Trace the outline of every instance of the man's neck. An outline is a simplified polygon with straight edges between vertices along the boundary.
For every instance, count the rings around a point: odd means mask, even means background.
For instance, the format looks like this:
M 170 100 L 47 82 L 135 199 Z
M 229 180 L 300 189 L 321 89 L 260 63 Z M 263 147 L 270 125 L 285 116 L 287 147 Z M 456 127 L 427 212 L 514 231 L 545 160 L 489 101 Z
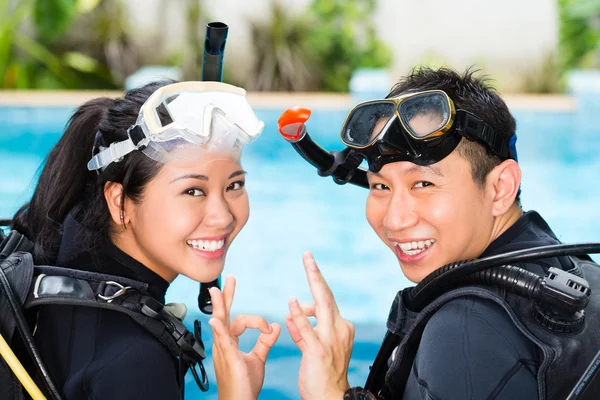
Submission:
M 509 210 L 509 211 L 495 220 L 493 228 L 491 237 L 490 244 L 494 241 L 500 236 L 508 229 L 519 220 L 519 218 L 524 214 L 521 208 L 518 204 L 514 204 Z

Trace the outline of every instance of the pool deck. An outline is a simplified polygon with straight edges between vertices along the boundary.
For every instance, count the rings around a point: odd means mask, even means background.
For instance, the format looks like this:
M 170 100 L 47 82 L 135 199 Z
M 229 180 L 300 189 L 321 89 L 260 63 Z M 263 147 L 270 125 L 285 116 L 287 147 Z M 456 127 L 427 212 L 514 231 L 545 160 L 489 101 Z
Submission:
M 266 108 L 284 108 L 303 105 L 311 108 L 328 109 L 347 109 L 353 106 L 351 94 L 338 94 L 309 92 L 279 93 L 267 92 L 248 92 L 248 98 L 252 106 Z M 113 98 L 121 96 L 123 92 L 117 91 L 24 91 L 0 90 L 0 106 L 76 106 L 96 97 L 108 96 Z M 554 95 L 508 94 L 503 97 L 511 110 L 528 110 L 535 111 L 568 112 L 573 111 L 576 107 L 576 102 L 573 97 L 566 95 Z

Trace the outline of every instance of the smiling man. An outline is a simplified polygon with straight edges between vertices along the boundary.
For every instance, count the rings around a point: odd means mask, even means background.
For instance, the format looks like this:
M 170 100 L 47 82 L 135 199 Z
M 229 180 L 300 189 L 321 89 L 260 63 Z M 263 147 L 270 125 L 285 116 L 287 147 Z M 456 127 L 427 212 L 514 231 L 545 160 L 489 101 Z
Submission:
M 368 179 L 370 190 L 366 206 L 367 219 L 379 237 L 396 254 L 401 269 L 409 280 L 418 283 L 444 265 L 529 248 L 560 243 L 545 221 L 536 211 L 523 212 L 519 200 L 521 173 L 516 154 L 516 122 L 500 96 L 481 78 L 468 71 L 463 76 L 451 70 L 420 68 L 399 82 L 385 99 L 361 103 L 350 112 L 342 130 L 342 142 L 369 163 Z M 387 323 L 388 333 L 367 382 L 367 390 L 349 387 L 346 375 L 351 352 L 353 331 L 340 316 L 332 295 L 320 277 L 311 256 L 305 262 L 316 305 L 302 308 L 292 300 L 287 326 L 303 354 L 299 380 L 303 398 L 386 399 L 515 399 L 565 398 L 590 360 L 570 361 L 589 353 L 581 343 L 570 345 L 568 352 L 548 344 L 576 325 L 531 316 L 534 304 L 506 290 L 491 286 L 473 286 L 449 290 L 418 313 L 407 308 L 402 290 L 396 298 Z M 507 277 L 507 281 L 523 286 L 521 276 L 544 277 L 551 267 L 590 279 L 579 268 L 579 260 L 573 257 L 557 257 L 514 264 L 522 275 Z M 565 371 L 551 354 L 560 354 L 573 369 Z M 319 331 L 314 331 L 306 318 L 309 314 L 317 317 Z M 581 327 L 579 338 L 594 335 Z M 588 319 L 590 326 L 599 322 Z

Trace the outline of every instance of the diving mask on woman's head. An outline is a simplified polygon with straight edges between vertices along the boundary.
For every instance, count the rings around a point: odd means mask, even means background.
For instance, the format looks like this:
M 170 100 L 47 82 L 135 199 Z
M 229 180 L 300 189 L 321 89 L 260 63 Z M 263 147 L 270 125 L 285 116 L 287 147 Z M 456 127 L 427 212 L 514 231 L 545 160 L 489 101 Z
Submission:
M 88 170 L 104 169 L 111 163 L 121 160 L 124 156 L 135 150 L 140 150 L 149 157 L 159 162 L 165 163 L 171 160 L 190 160 L 198 157 L 204 152 L 219 152 L 239 157 L 244 146 L 258 138 L 264 127 L 264 123 L 258 119 L 247 100 L 245 90 L 228 84 L 217 82 L 182 82 L 165 86 L 154 92 L 142 106 L 136 123 L 128 131 L 129 139 L 111 144 L 108 148 L 101 147 L 100 152 L 92 157 L 88 164 Z
M 495 133 L 489 125 L 468 111 L 455 109 L 453 102 L 446 93 L 440 90 L 431 90 L 406 94 L 393 98 L 363 102 L 353 108 L 347 117 L 341 132 L 341 139 L 344 144 L 366 159 L 372 172 L 377 172 L 387 163 L 399 161 L 407 161 L 420 165 L 429 165 L 439 162 L 454 150 L 463 136 L 471 140 L 475 140 L 482 144 L 494 155 L 504 159 L 516 159 L 515 134 L 510 141 Z

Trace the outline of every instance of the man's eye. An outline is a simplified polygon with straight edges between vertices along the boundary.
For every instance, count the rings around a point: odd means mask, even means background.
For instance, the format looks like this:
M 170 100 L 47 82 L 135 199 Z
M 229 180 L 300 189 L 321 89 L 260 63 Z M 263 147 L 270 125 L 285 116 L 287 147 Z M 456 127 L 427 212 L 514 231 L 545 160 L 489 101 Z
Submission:
M 416 182 L 414 186 L 416 188 L 423 188 L 429 186 L 433 186 L 433 183 L 426 181 L 418 181 L 420 182 Z
M 204 193 L 201 189 L 195 188 L 190 188 L 185 191 L 185 194 L 196 197 L 205 195 L 204 194 Z

